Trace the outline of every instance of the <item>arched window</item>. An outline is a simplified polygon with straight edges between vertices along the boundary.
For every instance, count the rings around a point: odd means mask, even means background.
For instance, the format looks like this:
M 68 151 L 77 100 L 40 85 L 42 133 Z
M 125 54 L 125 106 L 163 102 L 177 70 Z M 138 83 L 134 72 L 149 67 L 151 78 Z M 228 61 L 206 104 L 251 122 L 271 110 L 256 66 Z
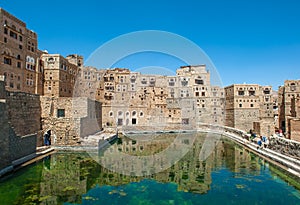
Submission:
M 290 91 L 291 89 L 291 91 L 295 91 L 296 89 L 296 84 L 295 83 L 291 83 Z
M 122 116 L 123 114 L 122 110 L 121 112 L 120 110 L 118 113 L 118 116 Z
M 136 116 L 137 112 L 136 114 L 136 111 L 133 111 L 132 114 L 132 116 Z
M 113 117 L 113 111 L 110 111 L 109 114 L 110 117 Z

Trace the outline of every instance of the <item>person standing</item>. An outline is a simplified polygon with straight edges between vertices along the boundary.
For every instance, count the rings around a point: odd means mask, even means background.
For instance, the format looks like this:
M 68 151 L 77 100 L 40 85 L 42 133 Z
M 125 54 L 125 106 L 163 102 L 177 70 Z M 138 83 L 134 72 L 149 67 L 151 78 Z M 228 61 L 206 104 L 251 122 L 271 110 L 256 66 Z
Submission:
M 51 144 L 51 130 L 49 130 L 45 133 L 44 138 L 44 145 L 46 146 L 50 146 Z

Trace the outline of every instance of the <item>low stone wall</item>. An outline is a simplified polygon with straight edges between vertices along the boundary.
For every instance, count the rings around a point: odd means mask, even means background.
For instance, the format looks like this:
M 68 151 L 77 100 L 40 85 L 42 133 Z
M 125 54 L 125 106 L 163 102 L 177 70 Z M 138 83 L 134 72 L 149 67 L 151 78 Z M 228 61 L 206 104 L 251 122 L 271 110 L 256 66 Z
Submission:
M 289 156 L 294 157 L 296 157 L 300 159 L 300 143 L 295 141 L 286 139 L 281 137 L 273 137 L 269 139 L 270 141 L 268 148 L 279 153 Z
M 300 159 L 300 142 L 299 142 L 292 140 L 287 139 L 282 137 L 278 137 L 274 136 L 275 137 L 269 137 L 269 143 L 268 148 L 271 150 L 281 154 L 295 158 Z M 248 134 L 244 131 L 229 127 L 212 125 L 203 124 L 198 127 L 202 130 L 208 130 L 217 131 L 220 133 L 224 132 L 225 134 L 227 133 L 236 135 L 246 140 L 245 135 Z

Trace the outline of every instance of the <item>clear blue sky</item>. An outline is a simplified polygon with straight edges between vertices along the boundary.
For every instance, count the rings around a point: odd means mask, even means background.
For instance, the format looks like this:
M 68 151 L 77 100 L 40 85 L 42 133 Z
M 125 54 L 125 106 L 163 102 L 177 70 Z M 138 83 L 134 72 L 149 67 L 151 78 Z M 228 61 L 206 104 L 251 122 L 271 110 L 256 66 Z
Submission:
M 271 0 L 267 1 L 261 0 L 250 0 L 246 1 L 238 0 L 233 1 L 229 0 L 187 0 L 183 1 L 145 0 L 88 0 L 84 1 L 64 0 L 39 1 L 35 0 L 1 0 L 0 6 L 17 17 L 26 22 L 28 27 L 38 33 L 39 49 L 64 55 L 75 53 L 81 54 L 86 58 L 96 49 L 107 41 L 122 34 L 142 30 L 160 30 L 172 32 L 187 38 L 194 42 L 203 49 L 216 65 L 225 86 L 234 83 L 256 83 L 264 85 L 272 85 L 275 89 L 287 79 L 300 79 L 300 1 L 294 0 Z M 168 65 L 174 70 L 181 65 L 177 62 Z M 135 68 L 139 65 L 120 64 L 119 66 Z

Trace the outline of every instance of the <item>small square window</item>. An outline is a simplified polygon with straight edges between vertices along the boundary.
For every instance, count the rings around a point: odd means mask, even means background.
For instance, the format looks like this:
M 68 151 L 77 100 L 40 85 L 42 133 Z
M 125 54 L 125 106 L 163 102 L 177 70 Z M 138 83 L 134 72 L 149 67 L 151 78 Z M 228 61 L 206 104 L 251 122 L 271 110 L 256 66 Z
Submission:
M 65 117 L 65 109 L 57 109 L 57 116 L 58 118 Z

